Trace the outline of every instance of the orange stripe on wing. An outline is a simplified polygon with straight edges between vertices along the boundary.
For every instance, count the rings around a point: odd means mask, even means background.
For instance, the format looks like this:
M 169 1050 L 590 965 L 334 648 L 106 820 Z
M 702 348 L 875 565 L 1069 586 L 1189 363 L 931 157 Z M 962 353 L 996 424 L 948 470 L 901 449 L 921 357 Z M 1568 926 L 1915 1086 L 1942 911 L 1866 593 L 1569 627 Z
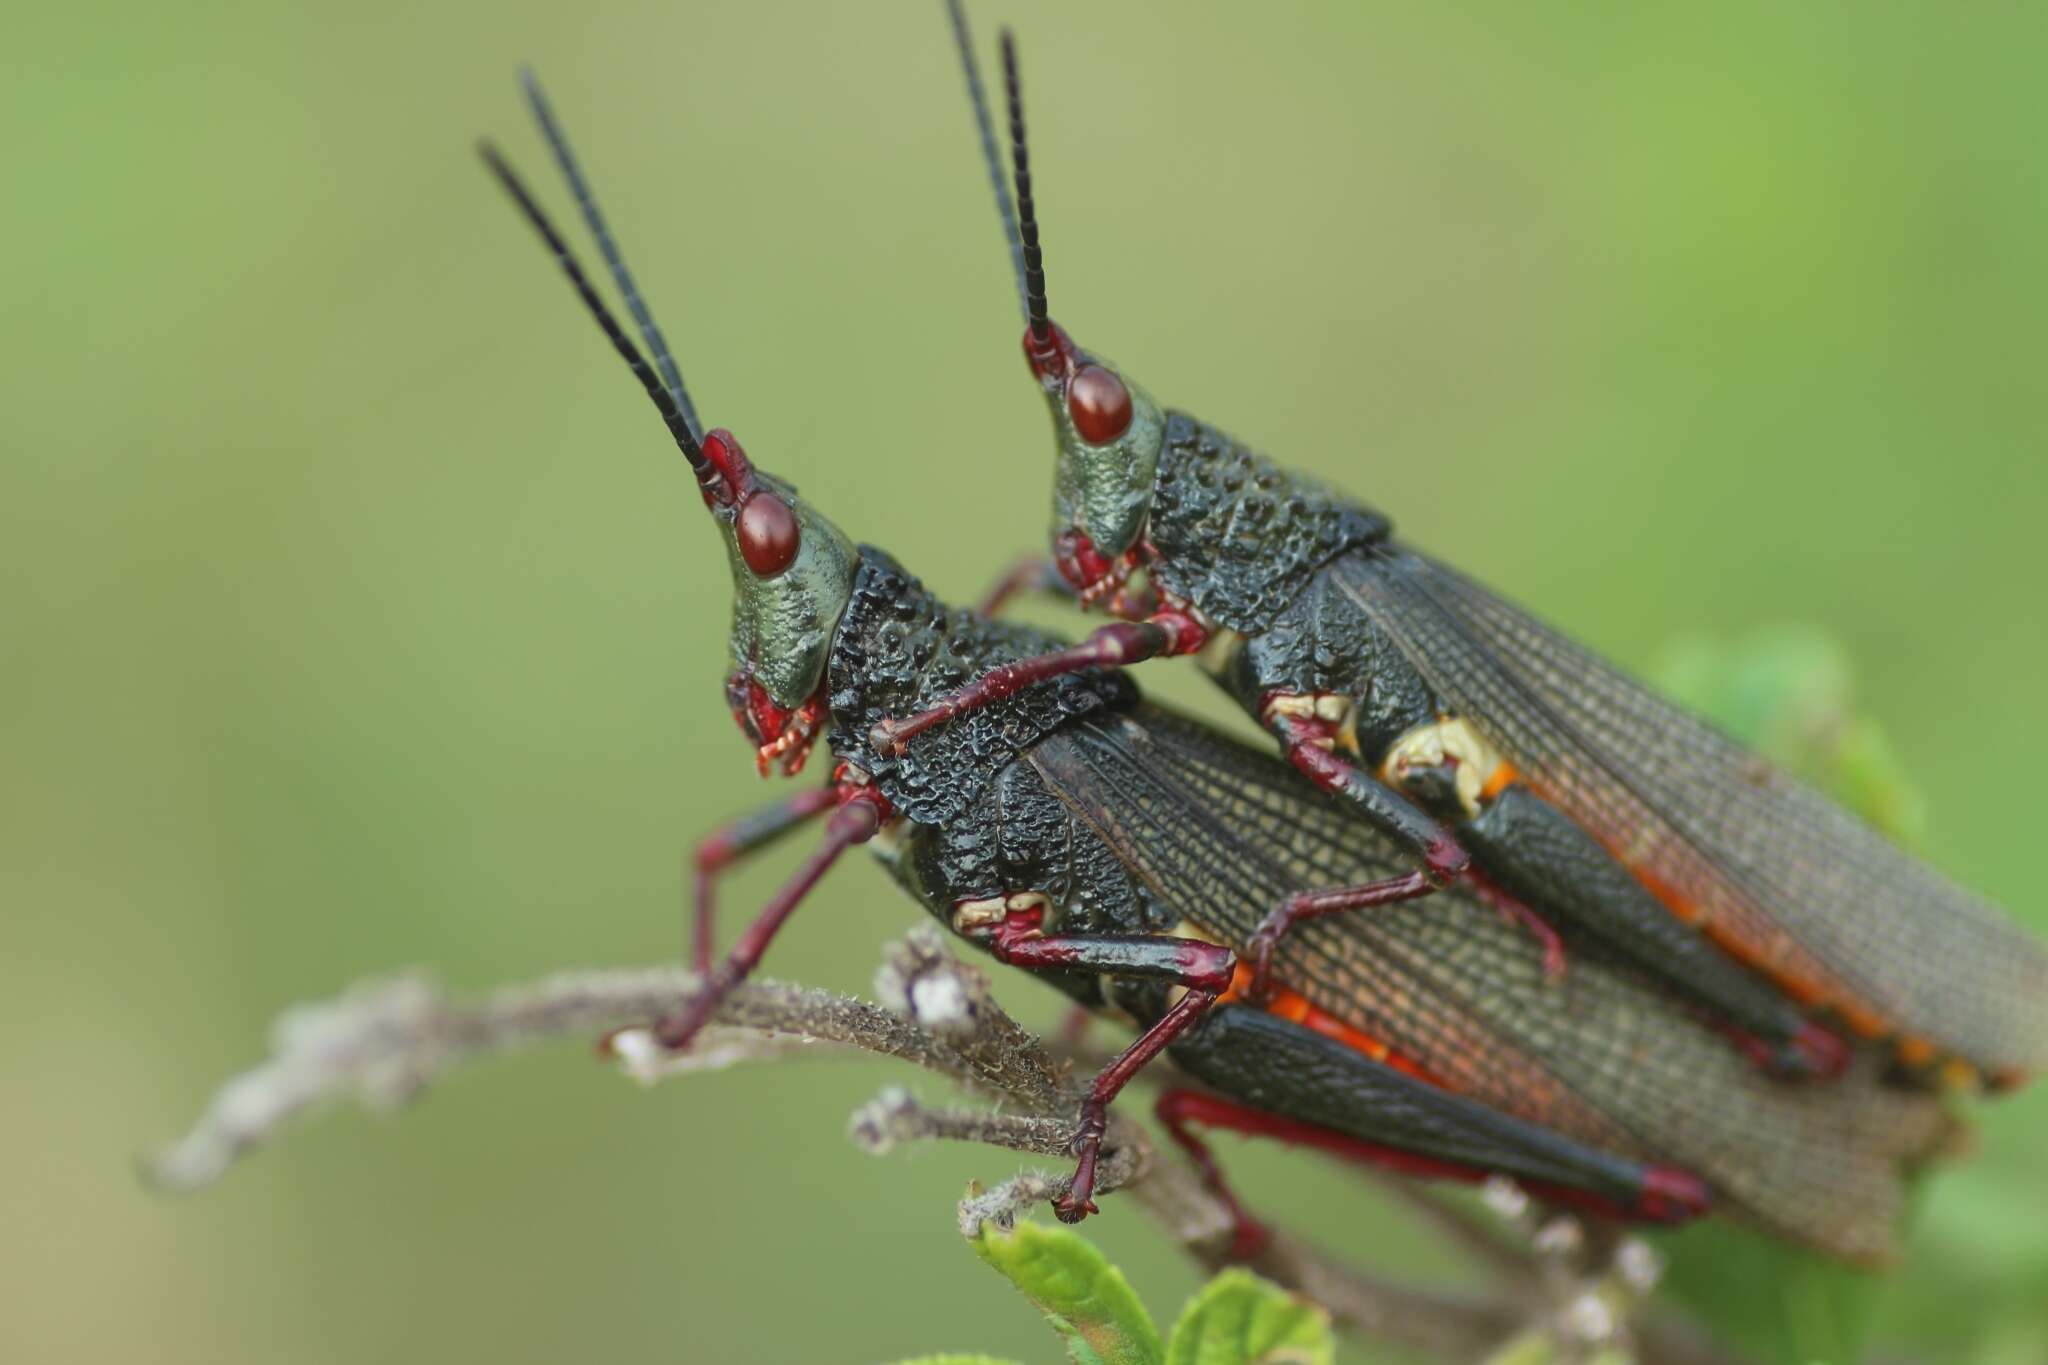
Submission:
M 1881 1039 L 1896 1033 L 1895 1027 L 1882 1013 L 1862 1003 L 1837 982 L 1827 982 L 1798 974 L 1786 968 L 1785 959 L 1798 949 L 1790 940 L 1777 945 L 1754 942 L 1751 938 L 1732 932 L 1724 921 L 1705 915 L 1696 900 L 1649 869 L 1621 858 L 1622 864 L 1647 891 L 1684 923 L 1695 926 L 1726 953 L 1767 976 L 1794 1002 L 1809 1009 L 1823 1007 L 1833 1010 L 1852 1031 L 1866 1038 Z
M 1483 801 L 1491 802 L 1509 787 L 1522 780 L 1520 773 L 1509 763 L 1504 760 L 1498 763 L 1482 787 L 1480 795 Z
M 1853 1032 L 1868 1039 L 1890 1039 L 1900 1061 L 1915 1070 L 1927 1070 L 1940 1061 L 1941 1080 L 1948 1085 L 1962 1084 L 1964 1072 L 1974 1082 L 1988 1085 L 1994 1082 L 1965 1060 L 1946 1056 L 1931 1040 L 1901 1033 L 1884 1014 L 1855 998 L 1844 984 L 1799 975 L 1785 967 L 1787 957 L 1810 957 L 1786 935 L 1776 943 L 1761 943 L 1732 931 L 1728 925 L 1709 915 L 1694 897 L 1658 874 L 1614 840 L 1589 830 L 1597 842 L 1679 921 L 1697 928 L 1727 954 L 1766 976 L 1793 1001 L 1806 1009 L 1828 1008 Z M 1535 782 L 1527 783 L 1532 791 L 1555 807 L 1565 809 Z M 1488 796 L 1496 794 L 1496 783 L 1488 783 Z
M 1414 1061 L 1395 1052 L 1385 1043 L 1311 1004 L 1306 997 L 1283 988 L 1274 988 L 1268 1000 L 1258 1008 L 1340 1043 L 1368 1057 L 1440 1088 L 1450 1088 Z M 1240 962 L 1228 991 L 1218 998 L 1217 1004 L 1248 1004 L 1244 994 L 1251 975 L 1251 969 Z

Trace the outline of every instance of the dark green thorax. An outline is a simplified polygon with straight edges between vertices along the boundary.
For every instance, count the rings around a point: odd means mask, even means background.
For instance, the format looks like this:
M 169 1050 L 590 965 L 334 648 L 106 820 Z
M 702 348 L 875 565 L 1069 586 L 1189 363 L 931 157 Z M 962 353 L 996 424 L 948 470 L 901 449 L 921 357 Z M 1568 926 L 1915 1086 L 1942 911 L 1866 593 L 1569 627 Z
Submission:
M 1059 649 L 1066 641 L 1025 625 L 992 621 L 942 602 L 883 550 L 864 545 L 858 549 L 849 602 L 830 646 L 825 676 L 831 720 L 829 741 L 837 758 L 865 769 L 899 812 L 920 823 L 942 823 L 957 816 L 981 795 L 995 775 L 1032 743 L 1075 716 L 1135 702 L 1138 691 L 1126 676 L 1109 670 L 1071 674 L 1040 683 L 915 739 L 900 757 L 879 758 L 868 743 L 868 731 L 881 719 L 913 712 L 1000 664 Z
M 1148 537 L 1156 553 L 1148 559 L 1149 574 L 1168 594 L 1191 604 L 1212 623 L 1252 636 L 1263 632 L 1306 588 L 1317 570 L 1337 556 L 1383 543 L 1392 529 L 1387 518 L 1348 500 L 1318 482 L 1290 472 L 1184 412 L 1169 410 L 1151 498 Z

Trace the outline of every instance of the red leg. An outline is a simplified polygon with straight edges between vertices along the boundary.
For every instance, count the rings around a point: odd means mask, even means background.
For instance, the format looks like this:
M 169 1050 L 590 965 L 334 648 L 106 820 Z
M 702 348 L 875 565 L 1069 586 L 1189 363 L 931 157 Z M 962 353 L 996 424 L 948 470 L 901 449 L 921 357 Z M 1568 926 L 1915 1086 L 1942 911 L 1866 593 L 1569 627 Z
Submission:
M 1096 1077 L 1083 1107 L 1081 1123 L 1073 1143 L 1078 1163 L 1068 1192 L 1055 1202 L 1055 1214 L 1062 1222 L 1075 1223 L 1098 1210 L 1092 1198 L 1100 1146 L 1106 1130 L 1108 1106 L 1132 1077 L 1183 1033 L 1187 1031 L 1216 1000 L 1220 992 L 1189 989 L 1178 1002 Z
M 685 1049 L 732 988 L 751 973 L 790 914 L 845 850 L 874 836 L 881 824 L 880 797 L 863 788 L 831 815 L 822 845 L 770 901 L 742 935 L 726 959 L 712 971 L 703 988 L 681 1012 L 657 1022 L 653 1029 L 656 1039 L 671 1050 Z
M 999 614 L 1014 596 L 1022 592 L 1057 592 L 1072 597 L 1049 560 L 1035 556 L 1019 560 L 994 584 L 974 609 L 977 615 L 992 618 Z
M 1449 831 L 1403 796 L 1335 751 L 1336 730 L 1330 721 L 1274 712 L 1266 720 L 1283 743 L 1288 761 L 1319 787 L 1358 811 L 1370 824 L 1415 853 L 1424 864 L 1420 871 L 1357 886 L 1296 893 L 1271 911 L 1246 945 L 1254 967 L 1249 992 L 1254 1001 L 1266 995 L 1272 953 L 1280 940 L 1298 921 L 1328 914 L 1380 906 L 1427 897 L 1469 870 L 1470 857 Z
M 1511 923 L 1518 925 L 1534 937 L 1543 950 L 1543 969 L 1546 977 L 1553 980 L 1561 979 L 1567 971 L 1567 956 L 1561 937 L 1543 917 L 1521 900 L 1477 870 L 1468 870 L 1467 882 L 1476 894 Z
M 1761 1069 L 1778 1076 L 1828 1081 L 1839 1079 L 1846 1070 L 1852 1057 L 1849 1047 L 1841 1038 L 1813 1020 L 1805 1020 L 1786 1043 L 1774 1044 L 1755 1034 L 1723 1021 L 1713 1023 L 1746 1058 Z
M 1492 1173 L 1450 1160 L 1356 1138 L 1348 1134 L 1268 1112 L 1223 1097 L 1201 1092 L 1178 1092 L 1185 1096 L 1174 1104 L 1168 1130 L 1191 1124 L 1222 1128 L 1319 1150 L 1349 1162 L 1374 1166 L 1408 1177 L 1479 1183 Z M 1533 1194 L 1548 1201 L 1610 1218 L 1661 1223 L 1684 1222 L 1705 1212 L 1712 1200 L 1704 1185 L 1688 1173 L 1671 1167 L 1646 1167 L 1644 1188 L 1633 1205 L 1624 1205 L 1581 1189 L 1525 1180 L 1520 1183 Z M 1214 1159 L 1204 1149 L 1197 1161 L 1206 1181 L 1217 1177 Z M 1240 1217 L 1244 1217 L 1240 1203 L 1225 1191 L 1217 1191 Z M 1246 1217 L 1253 1229 L 1261 1226 Z
M 1053 561 L 1040 557 L 1022 559 L 1010 568 L 985 595 L 974 609 L 977 615 L 989 618 L 999 615 L 1016 595 L 1026 591 L 1058 598 L 1068 602 L 1077 602 L 1078 595 L 1062 576 Z M 1101 605 L 1108 614 L 1120 620 L 1143 621 L 1158 613 L 1162 605 L 1156 590 L 1148 584 L 1136 591 L 1122 585 Z
M 1041 910 L 1013 912 L 992 929 L 988 944 L 998 960 L 1028 969 L 1096 971 L 1114 977 L 1170 981 L 1186 988 L 1180 999 L 1096 1076 L 1085 1099 L 1073 1146 L 1078 1163 L 1068 1192 L 1055 1202 L 1055 1214 L 1064 1222 L 1077 1222 L 1097 1210 L 1092 1198 L 1096 1167 L 1106 1126 L 1108 1107 L 1133 1076 L 1196 1023 L 1230 984 L 1237 958 L 1229 948 L 1199 940 L 1160 935 L 1093 935 L 1045 936 L 1040 932 Z
M 1319 787 L 1354 808 L 1376 828 L 1414 852 L 1423 861 L 1425 872 L 1436 889 L 1446 885 L 1468 869 L 1471 859 L 1450 831 L 1398 793 L 1333 750 L 1334 730 L 1329 722 L 1278 714 L 1267 722 L 1283 743 L 1288 761 Z
M 693 855 L 694 927 L 690 945 L 694 969 L 703 974 L 711 969 L 714 940 L 714 886 L 717 875 L 742 858 L 765 848 L 812 817 L 832 807 L 836 798 L 835 788 L 828 786 L 809 790 L 742 817 L 713 832 L 698 844 Z
M 1472 868 L 1470 857 L 1452 834 L 1401 795 L 1335 752 L 1330 722 L 1278 714 L 1268 722 L 1282 738 L 1289 761 L 1324 790 L 1356 807 L 1375 827 L 1414 850 L 1422 858 L 1428 885 L 1416 887 L 1407 879 L 1393 879 L 1357 889 L 1357 894 L 1372 893 L 1376 898 L 1361 903 L 1371 905 L 1424 896 L 1463 875 L 1484 900 L 1533 935 L 1543 948 L 1545 975 L 1561 978 L 1567 966 L 1561 937 L 1535 911 Z M 1270 918 L 1258 931 L 1276 941 L 1289 925 Z M 1271 943 L 1266 943 L 1263 956 L 1270 957 Z M 1349 892 L 1325 893 L 1340 899 Z M 1331 909 L 1353 908 L 1340 902 Z M 1285 905 L 1274 916 L 1284 915 Z
M 1117 667 L 1156 657 L 1193 652 L 1205 641 L 1206 631 L 1187 616 L 1168 611 L 1143 622 L 1121 622 L 1101 627 L 1080 643 L 1064 649 L 999 666 L 911 717 L 880 722 L 870 730 L 869 742 L 879 755 L 897 755 L 910 739 L 957 716 L 1001 700 L 1037 682 L 1094 668 Z
M 1329 914 L 1388 905 L 1427 896 L 1437 889 L 1424 872 L 1418 872 L 1357 886 L 1292 894 L 1266 916 L 1247 942 L 1247 954 L 1252 960 L 1252 972 L 1246 993 L 1253 1002 L 1267 998 L 1272 953 L 1282 937 L 1299 922 Z
M 1246 1261 L 1254 1259 L 1270 1240 L 1271 1230 L 1248 1212 L 1229 1187 L 1211 1150 L 1193 1131 L 1193 1124 L 1208 1121 L 1204 1116 L 1208 1105 L 1223 1103 L 1196 1091 L 1174 1088 L 1160 1093 L 1153 1113 L 1175 1143 L 1188 1155 L 1200 1174 L 1205 1187 L 1224 1205 L 1232 1220 L 1231 1259 Z
M 1096 1016 L 1085 1006 L 1077 1004 L 1069 1008 L 1063 1019 L 1060 1029 L 1061 1042 L 1069 1049 L 1078 1052 L 1084 1043 Z

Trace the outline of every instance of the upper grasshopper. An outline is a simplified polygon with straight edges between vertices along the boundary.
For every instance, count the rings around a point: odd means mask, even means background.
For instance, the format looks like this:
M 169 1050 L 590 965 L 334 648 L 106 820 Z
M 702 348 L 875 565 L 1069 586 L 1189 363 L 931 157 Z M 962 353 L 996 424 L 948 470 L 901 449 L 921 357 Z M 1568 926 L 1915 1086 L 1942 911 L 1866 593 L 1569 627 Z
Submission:
M 653 358 L 627 335 L 533 196 L 493 148 L 482 153 L 640 382 L 693 470 L 729 560 L 735 596 L 727 695 L 761 769 L 794 775 L 821 736 L 835 751 L 830 781 L 726 827 L 699 846 L 695 955 L 705 986 L 651 1033 L 662 1044 L 685 1047 L 839 853 L 868 842 L 907 891 L 952 930 L 1003 961 L 1043 976 L 1081 1002 L 1135 1020 L 1142 1032 L 1086 1089 L 1075 1139 L 1078 1169 L 1056 1206 L 1067 1219 L 1086 1214 L 1109 1102 L 1163 1048 L 1213 1088 L 1201 1096 L 1170 1092 L 1161 1112 L 1194 1149 L 1187 1122 L 1227 1122 L 1417 1172 L 1511 1175 L 1543 1193 L 1627 1216 L 1675 1222 L 1715 1201 L 1782 1234 L 1852 1258 L 1890 1251 L 1903 1164 L 1933 1151 L 1947 1131 L 1939 1106 L 1868 1082 L 1817 1092 L 1773 1085 L 1749 1068 L 1680 1000 L 1626 965 L 1590 953 L 1565 990 L 1547 989 L 1525 938 L 1460 889 L 1446 893 L 1441 915 L 1313 924 L 1286 946 L 1293 991 L 1252 1009 L 1237 951 L 1272 905 L 1312 901 L 1330 882 L 1383 880 L 1397 855 L 1389 843 L 1275 759 L 1142 702 L 1127 677 L 1109 670 L 1071 674 L 1018 691 L 903 758 L 875 754 L 865 735 L 888 712 L 921 705 L 988 667 L 1046 652 L 1054 637 L 944 605 L 881 549 L 855 545 L 789 485 L 754 468 L 728 431 L 702 431 L 665 342 L 637 291 L 556 118 L 530 76 L 526 94 Z M 828 811 L 824 841 L 719 960 L 712 952 L 710 883 L 721 868 Z M 1245 1222 L 1238 1249 L 1250 1251 L 1258 1233 Z
M 1569 933 L 1605 940 L 1761 1041 L 1759 1060 L 1782 1075 L 1833 1075 L 1845 1056 L 1840 1040 L 1799 1008 L 1820 1009 L 1858 1035 L 1891 1038 L 1907 1067 L 2003 1084 L 2048 1061 L 2048 952 L 1994 906 L 1955 885 L 1807 787 L 1457 571 L 1398 542 L 1387 517 L 1272 462 L 1186 412 L 1164 408 L 1114 363 L 1080 345 L 1050 317 L 1014 42 L 1002 42 L 1015 202 L 1010 201 L 958 0 L 948 1 L 1017 275 L 1027 365 L 1049 408 L 1055 440 L 1053 563 L 1083 604 L 1123 618 L 1077 645 L 996 670 L 916 713 L 876 726 L 871 742 L 885 753 L 1020 686 L 1076 669 L 1191 654 L 1277 739 L 1293 765 L 1409 850 L 1411 871 L 1353 899 L 1355 906 L 1426 896 L 1460 878 L 1481 880 Z M 1275 914 L 1252 947 L 1262 957 L 1299 917 Z

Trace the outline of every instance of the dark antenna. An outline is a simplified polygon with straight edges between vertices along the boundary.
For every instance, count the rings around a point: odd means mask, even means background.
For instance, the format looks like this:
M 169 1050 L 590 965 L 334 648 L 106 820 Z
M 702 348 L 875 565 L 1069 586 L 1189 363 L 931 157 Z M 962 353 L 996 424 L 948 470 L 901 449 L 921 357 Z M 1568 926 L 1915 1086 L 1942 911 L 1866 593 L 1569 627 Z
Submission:
M 1021 84 L 1013 34 L 1007 27 L 1001 31 L 1000 44 L 1009 114 L 1012 167 L 1020 229 L 1026 313 L 1034 339 L 1042 343 L 1050 338 L 1050 326 L 1045 289 L 1045 279 L 1033 198 L 1022 106 Z
M 563 130 L 532 68 L 521 67 L 520 78 L 529 105 L 576 200 L 580 213 L 603 255 L 611 275 L 670 394 L 695 438 L 701 440 L 702 428 L 669 347 L 637 287 Z
M 488 140 L 478 142 L 478 151 L 485 163 L 553 253 L 560 266 L 603 331 L 645 389 L 690 465 L 702 481 L 716 476 L 716 471 L 706 458 L 685 412 L 598 294 L 576 257 L 519 177 Z
M 986 94 L 961 0 L 945 0 L 978 131 L 985 166 L 995 198 L 1013 268 L 1021 310 L 1029 317 L 1029 306 L 1026 294 L 1024 261 L 1015 208 L 1007 179 L 1004 174 Z

